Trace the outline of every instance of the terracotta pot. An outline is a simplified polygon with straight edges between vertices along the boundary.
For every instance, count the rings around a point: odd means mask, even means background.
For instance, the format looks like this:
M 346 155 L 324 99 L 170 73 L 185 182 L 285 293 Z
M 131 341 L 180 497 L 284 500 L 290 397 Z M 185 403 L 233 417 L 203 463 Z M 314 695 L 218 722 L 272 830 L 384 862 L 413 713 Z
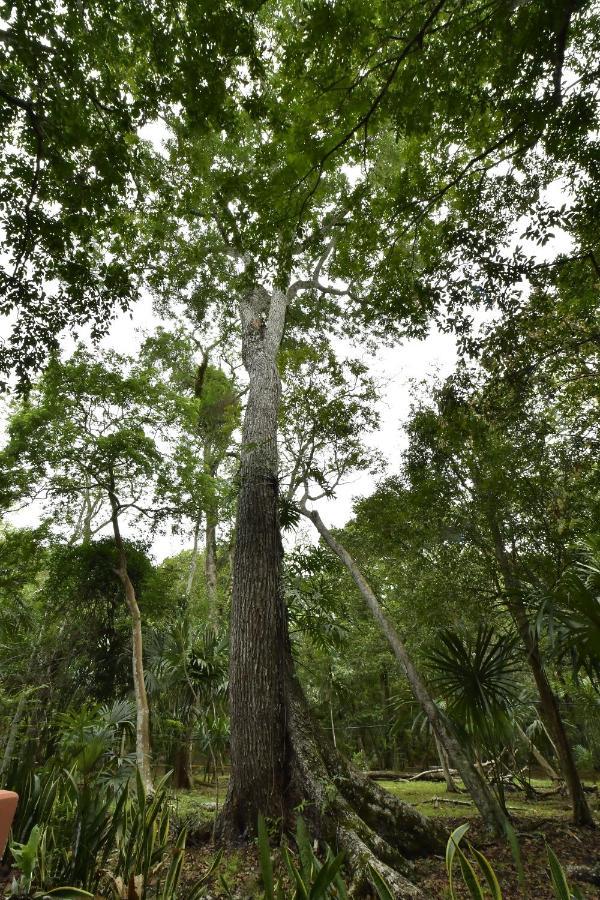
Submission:
M 17 805 L 18 799 L 18 795 L 12 791 L 0 790 L 0 859 L 2 856 L 5 848 Z

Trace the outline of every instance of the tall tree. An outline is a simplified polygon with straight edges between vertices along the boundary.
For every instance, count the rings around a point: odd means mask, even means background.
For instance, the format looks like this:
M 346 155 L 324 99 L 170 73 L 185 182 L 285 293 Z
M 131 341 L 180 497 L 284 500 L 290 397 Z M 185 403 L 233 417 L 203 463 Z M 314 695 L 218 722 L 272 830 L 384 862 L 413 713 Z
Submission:
M 517 398 L 514 384 L 490 381 L 484 386 L 471 386 L 465 373 L 449 381 L 437 393 L 434 408 L 425 404 L 415 411 L 409 427 L 411 441 L 407 457 L 408 476 L 429 505 L 434 500 L 444 528 L 453 529 L 487 559 L 498 591 L 520 635 L 538 691 L 543 716 L 557 748 L 562 773 L 569 789 L 576 824 L 594 824 L 577 770 L 555 691 L 552 687 L 541 643 L 533 621 L 532 596 L 541 584 L 552 585 L 560 575 L 567 558 L 566 510 L 576 506 L 584 520 L 591 514 L 578 490 L 584 470 L 594 479 L 593 466 L 589 452 L 574 426 L 561 432 L 567 422 L 547 396 L 546 406 L 540 408 L 538 394 L 522 390 Z
M 144 675 L 142 622 L 138 598 L 129 569 L 126 545 L 122 533 L 122 521 L 126 514 L 151 515 L 152 485 L 163 462 L 151 426 L 152 395 L 149 383 L 142 377 L 126 371 L 124 360 L 112 355 L 106 362 L 94 360 L 79 350 L 67 363 L 53 362 L 26 401 L 16 406 L 9 423 L 9 439 L 2 456 L 7 488 L 4 501 L 9 503 L 21 486 L 22 494 L 40 498 L 55 523 L 73 520 L 78 503 L 87 503 L 90 489 L 98 498 L 99 528 L 108 526 L 112 529 L 115 557 L 113 570 L 121 584 L 130 619 L 132 646 L 132 668 L 136 710 L 136 751 L 138 766 L 145 785 L 151 789 L 150 713 Z

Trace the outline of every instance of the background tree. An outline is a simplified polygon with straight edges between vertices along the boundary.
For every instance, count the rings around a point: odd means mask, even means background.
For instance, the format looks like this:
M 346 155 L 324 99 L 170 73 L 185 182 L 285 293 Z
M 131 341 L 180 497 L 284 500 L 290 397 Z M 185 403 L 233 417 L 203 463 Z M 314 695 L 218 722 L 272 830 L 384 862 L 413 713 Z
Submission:
M 122 520 L 127 511 L 143 516 L 149 515 L 152 482 L 163 462 L 151 429 L 152 396 L 149 384 L 142 378 L 121 370 L 124 361 L 114 356 L 104 363 L 92 360 L 79 350 L 67 363 L 54 362 L 25 402 L 15 409 L 9 424 L 9 441 L 2 454 L 8 483 L 12 484 L 11 471 L 25 471 L 29 484 L 29 496 L 40 496 L 56 522 L 73 522 L 78 504 L 87 503 L 90 490 L 101 502 L 96 514 L 104 519 L 100 526 L 111 525 L 115 555 L 113 570 L 121 584 L 129 614 L 132 639 L 132 665 L 137 718 L 136 741 L 138 765 L 145 784 L 151 787 L 149 710 L 144 676 L 142 624 L 137 595 L 129 568 L 127 550 L 122 534 Z

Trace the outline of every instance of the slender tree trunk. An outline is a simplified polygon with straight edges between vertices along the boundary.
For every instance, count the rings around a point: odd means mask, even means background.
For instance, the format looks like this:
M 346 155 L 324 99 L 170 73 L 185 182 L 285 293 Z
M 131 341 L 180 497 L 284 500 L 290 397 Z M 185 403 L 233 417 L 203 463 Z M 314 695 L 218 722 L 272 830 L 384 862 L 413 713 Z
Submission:
M 217 565 L 216 523 L 212 516 L 207 512 L 205 532 L 205 580 L 208 609 L 208 620 L 210 624 L 216 625 L 218 621 Z
M 390 699 L 389 674 L 386 667 L 380 671 L 380 681 L 382 689 L 384 708 L 387 709 Z M 386 741 L 386 746 L 383 760 L 384 768 L 391 769 L 394 767 L 394 749 L 387 739 Z
M 560 777 L 550 763 L 537 747 L 533 741 L 515 720 L 514 724 L 515 732 L 524 745 L 525 744 L 538 764 L 546 773 L 551 780 L 555 781 L 559 781 Z
M 201 524 L 202 514 L 199 513 L 194 527 L 192 551 L 189 566 L 185 592 L 185 598 L 186 618 L 188 614 L 188 610 L 194 584 L 197 567 L 200 529 Z
M 532 628 L 521 595 L 520 587 L 506 552 L 500 529 L 496 522 L 490 514 L 489 521 L 494 545 L 495 557 L 507 591 L 507 606 L 523 642 L 540 699 L 541 714 L 548 729 L 554 740 L 561 771 L 566 783 L 572 807 L 573 824 L 594 827 L 595 823 L 588 804 L 562 718 L 557 697 L 550 684 L 543 662 L 537 634 Z
M 133 679 L 136 708 L 136 760 L 142 781 L 147 791 L 152 793 L 153 787 L 151 764 L 150 731 L 150 721 L 149 706 L 144 677 L 142 623 L 134 586 L 129 576 L 126 553 L 121 535 L 119 521 L 119 502 L 112 489 L 109 495 L 112 513 L 112 521 L 115 545 L 117 552 L 117 566 L 115 571 L 123 587 L 126 601 L 130 616 L 132 632 L 132 661 Z
M 470 756 L 462 747 L 449 723 L 431 697 L 412 661 L 403 642 L 382 609 L 377 598 L 352 557 L 327 528 L 317 511 L 309 510 L 303 503 L 303 512 L 312 521 L 327 545 L 335 553 L 351 575 L 370 611 L 387 640 L 397 660 L 404 671 L 414 696 L 426 715 L 433 731 L 455 765 L 483 819 L 489 831 L 498 835 L 505 834 L 507 826 L 507 817 L 484 778 L 477 771 Z
M 457 793 L 459 792 L 450 770 L 448 755 L 445 750 L 436 734 L 433 734 L 437 753 L 446 784 L 447 792 L 450 793 Z

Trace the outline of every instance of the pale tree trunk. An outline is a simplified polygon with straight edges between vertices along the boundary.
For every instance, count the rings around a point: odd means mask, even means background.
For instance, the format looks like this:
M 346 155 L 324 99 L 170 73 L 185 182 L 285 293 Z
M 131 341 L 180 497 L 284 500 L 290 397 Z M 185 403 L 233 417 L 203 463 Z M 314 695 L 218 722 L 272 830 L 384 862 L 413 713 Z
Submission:
M 410 869 L 403 856 L 442 852 L 446 840 L 442 827 L 372 783 L 342 759 L 325 737 L 318 734 L 294 671 L 282 591 L 281 569 L 282 555 L 278 511 L 277 421 L 279 408 L 280 386 L 276 360 L 285 322 L 286 296 L 276 289 L 270 294 L 258 287 L 241 302 L 242 353 L 249 380 L 241 450 L 230 631 L 231 775 L 225 804 L 214 829 L 217 838 L 233 843 L 255 834 L 259 812 L 289 827 L 300 802 L 315 836 L 345 851 L 355 887 L 367 887 L 370 862 L 389 880 L 397 899 L 423 897 L 406 876 Z
M 193 732 L 197 717 L 196 706 L 196 698 L 193 686 L 190 681 L 190 689 L 194 697 L 194 703 L 189 706 L 187 713 L 187 720 L 184 734 L 176 747 L 174 757 L 174 779 L 175 787 L 182 789 L 191 789 L 193 785 Z M 198 512 L 194 528 L 192 549 L 182 608 L 184 618 L 185 632 L 187 641 L 190 621 L 190 603 L 196 575 L 199 551 L 199 542 L 202 516 L 202 512 Z
M 455 766 L 480 813 L 487 828 L 492 834 L 501 835 L 507 831 L 507 817 L 486 781 L 476 769 L 468 752 L 463 749 L 450 724 L 433 700 L 413 663 L 403 642 L 383 610 L 376 596 L 352 557 L 327 528 L 317 511 L 308 509 L 303 501 L 302 511 L 313 523 L 329 548 L 335 553 L 351 575 L 372 615 L 388 642 L 407 679 L 414 696 L 427 718 L 433 731 Z
M 515 731 L 520 740 L 525 744 L 538 764 L 546 773 L 551 780 L 559 781 L 560 777 L 550 763 L 537 747 L 533 741 L 521 727 L 515 719 L 514 725 Z
M 207 506 L 205 532 L 205 564 L 204 568 L 207 603 L 207 613 L 208 623 L 214 627 L 218 624 L 219 612 L 217 582 L 217 542 L 216 538 L 217 520 L 217 505 L 213 500 Z M 218 463 L 213 459 L 208 447 L 205 451 L 205 468 L 212 481 L 217 477 Z
M 488 519 L 493 540 L 495 556 L 506 590 L 506 604 L 518 630 L 527 653 L 527 659 L 531 669 L 540 699 L 540 711 L 545 724 L 554 741 L 561 771 L 565 781 L 571 802 L 573 823 L 577 825 L 596 826 L 577 769 L 560 710 L 558 699 L 552 688 L 544 666 L 537 633 L 531 626 L 525 605 L 522 599 L 519 582 L 514 573 L 506 551 L 499 525 L 490 513 Z
M 189 612 L 189 604 L 191 597 L 194 584 L 197 567 L 198 559 L 199 539 L 202 515 L 203 514 L 199 513 L 194 527 L 193 542 L 192 550 L 185 591 L 185 602 L 186 620 Z
M 119 504 L 113 488 L 109 494 L 112 513 L 112 521 L 115 545 L 117 552 L 117 564 L 115 571 L 123 587 L 131 622 L 132 636 L 132 664 L 134 691 L 136 710 L 136 762 L 142 781 L 147 792 L 153 792 L 151 764 L 150 729 L 150 719 L 149 706 L 144 677 L 142 623 L 134 586 L 129 576 L 126 553 L 121 535 L 119 521 Z
M 458 788 L 453 778 L 450 768 L 448 755 L 434 731 L 433 735 L 437 753 L 448 793 L 459 793 Z
M 208 610 L 208 622 L 215 627 L 218 622 L 218 603 L 217 580 L 217 555 L 216 532 L 216 523 L 210 514 L 207 513 L 205 532 L 205 581 Z

